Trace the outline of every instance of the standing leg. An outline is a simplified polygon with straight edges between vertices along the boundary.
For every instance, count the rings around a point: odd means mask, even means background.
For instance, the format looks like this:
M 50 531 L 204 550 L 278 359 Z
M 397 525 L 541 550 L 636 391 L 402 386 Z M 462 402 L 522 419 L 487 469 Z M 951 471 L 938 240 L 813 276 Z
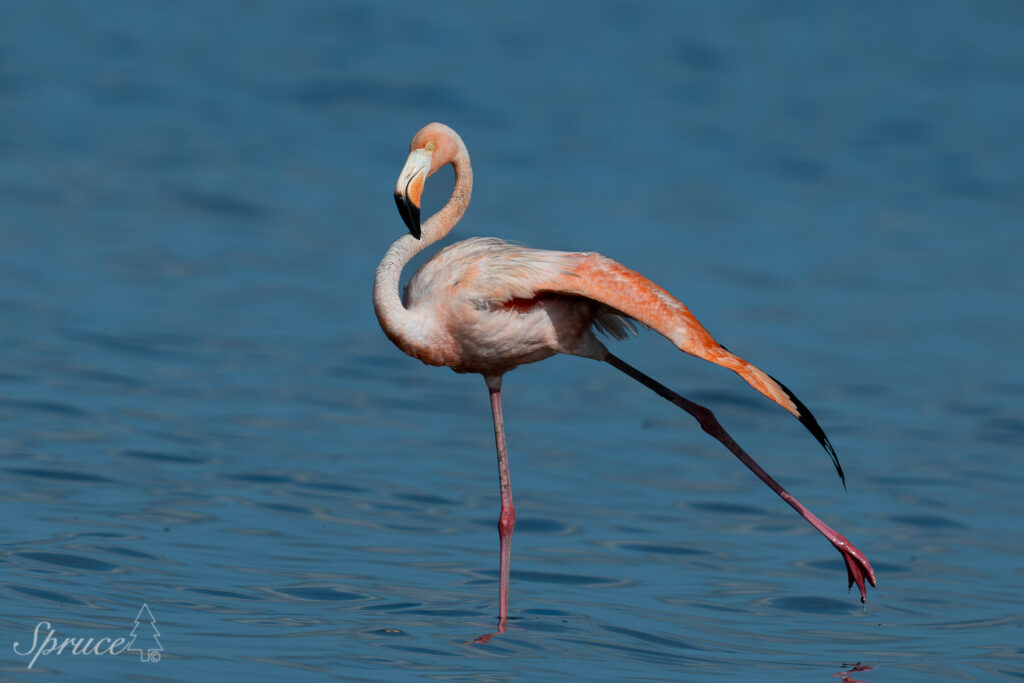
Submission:
M 500 391 L 502 376 L 486 378 L 489 390 L 494 427 L 501 498 L 501 509 L 498 525 L 500 543 L 499 616 L 498 631 L 503 633 L 508 614 L 511 548 L 511 542 L 515 521 L 515 512 L 511 489 L 507 447 L 504 431 Z

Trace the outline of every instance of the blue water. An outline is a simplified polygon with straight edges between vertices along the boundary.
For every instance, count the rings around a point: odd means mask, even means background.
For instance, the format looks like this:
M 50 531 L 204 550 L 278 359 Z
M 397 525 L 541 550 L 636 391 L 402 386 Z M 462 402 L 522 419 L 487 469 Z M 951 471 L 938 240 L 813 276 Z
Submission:
M 523 3 L 476 10 L 462 3 L 307 2 L 7 3 L 0 34 L 0 677 L 13 680 L 546 680 L 983 681 L 1024 679 L 1024 400 L 1022 278 L 1024 12 L 1017 3 Z M 498 486 L 486 389 L 481 379 L 421 365 L 388 344 L 370 309 L 372 273 L 385 248 L 405 230 L 390 197 L 412 133 L 433 119 L 459 129 L 474 156 L 474 203 L 454 236 L 493 235 L 544 248 L 601 251 L 646 274 L 682 298 L 722 343 L 784 381 L 814 410 L 840 452 L 850 488 L 844 493 L 826 456 L 802 427 L 727 372 L 683 355 L 650 332 L 615 348 L 620 357 L 715 410 L 728 429 L 783 485 L 866 552 L 879 576 L 865 607 L 848 591 L 839 554 L 685 415 L 606 365 L 565 357 L 514 371 L 503 386 L 517 508 L 509 630 L 484 645 L 469 641 L 496 628 Z M 129 637 L 161 656 L 71 654 L 22 657 L 43 620 L 61 637 Z M 428 184 L 427 211 L 445 201 L 450 172 Z

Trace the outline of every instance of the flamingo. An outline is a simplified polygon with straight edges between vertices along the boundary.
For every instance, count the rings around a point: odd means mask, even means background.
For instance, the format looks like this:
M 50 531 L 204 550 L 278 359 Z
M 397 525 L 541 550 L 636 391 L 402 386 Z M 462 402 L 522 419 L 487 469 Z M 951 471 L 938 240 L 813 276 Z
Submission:
M 419 252 L 445 237 L 462 217 L 470 201 L 473 177 L 467 146 L 453 129 L 435 121 L 415 133 L 394 191 L 395 202 L 408 231 L 390 246 L 376 270 L 373 298 L 376 315 L 386 336 L 405 353 L 429 365 L 446 366 L 459 373 L 480 373 L 488 386 L 496 446 L 501 504 L 498 524 L 500 547 L 499 596 L 499 632 L 503 632 L 507 618 L 512 535 L 515 519 L 501 401 L 502 378 L 509 370 L 563 353 L 606 362 L 694 416 L 703 430 L 719 441 L 832 544 L 844 558 L 850 587 L 857 583 L 863 603 L 866 599 L 865 579 L 875 587 L 875 575 L 865 555 L 844 536 L 830 528 L 779 485 L 727 433 L 710 410 L 683 397 L 610 353 L 595 330 L 619 341 L 635 330 L 634 321 L 663 335 L 682 351 L 734 371 L 751 386 L 797 418 L 826 449 L 845 488 L 845 477 L 833 446 L 807 407 L 781 383 L 719 345 L 683 303 L 649 279 L 611 259 L 593 252 L 561 252 L 533 249 L 492 238 L 471 238 L 446 246 L 416 272 L 400 298 L 399 287 L 402 268 Z M 448 163 L 454 167 L 455 183 L 449 201 L 426 221 L 420 221 L 420 203 L 426 179 Z

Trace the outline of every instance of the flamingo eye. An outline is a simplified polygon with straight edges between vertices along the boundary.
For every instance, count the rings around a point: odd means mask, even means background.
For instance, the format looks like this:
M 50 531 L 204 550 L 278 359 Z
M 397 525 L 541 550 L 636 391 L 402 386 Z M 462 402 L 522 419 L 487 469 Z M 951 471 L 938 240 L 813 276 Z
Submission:
M 426 143 L 425 149 L 428 151 L 432 152 L 434 151 L 436 146 L 434 142 L 433 141 Z

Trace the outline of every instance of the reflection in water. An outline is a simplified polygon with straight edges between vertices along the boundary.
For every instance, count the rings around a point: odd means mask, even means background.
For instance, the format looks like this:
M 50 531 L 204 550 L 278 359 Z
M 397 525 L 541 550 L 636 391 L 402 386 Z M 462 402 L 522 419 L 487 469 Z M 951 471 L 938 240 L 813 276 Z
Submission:
M 858 674 L 863 672 L 873 670 L 872 666 L 862 664 L 858 663 L 849 669 L 838 673 L 832 674 L 832 677 L 841 679 L 841 683 L 870 683 L 870 681 L 857 677 L 853 677 L 849 674 Z

